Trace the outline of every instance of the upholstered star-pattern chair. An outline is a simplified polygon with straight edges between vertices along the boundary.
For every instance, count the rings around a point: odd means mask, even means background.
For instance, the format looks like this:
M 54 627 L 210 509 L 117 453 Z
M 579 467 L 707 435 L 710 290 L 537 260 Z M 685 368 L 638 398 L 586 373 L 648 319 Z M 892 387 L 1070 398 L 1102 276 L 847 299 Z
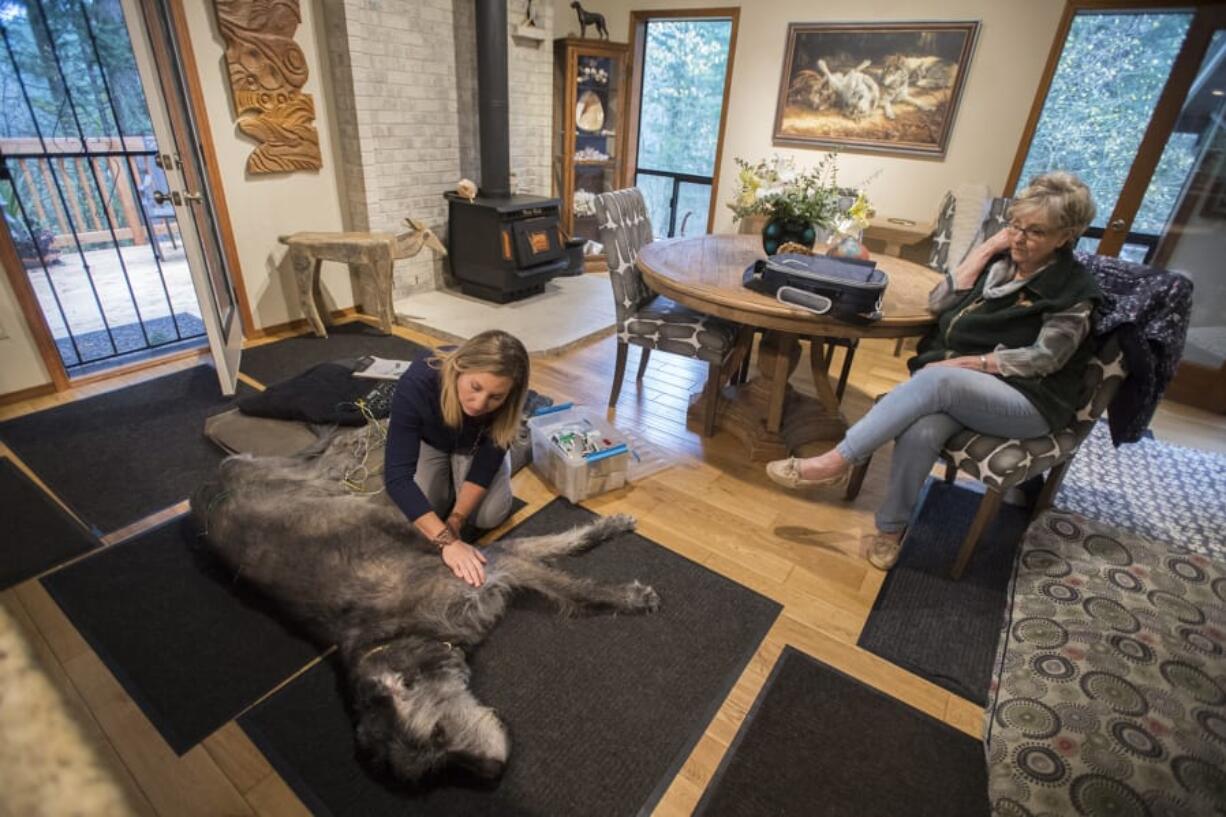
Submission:
M 601 238 L 606 253 L 617 318 L 617 358 L 609 405 L 616 404 L 621 389 L 630 345 L 640 346 L 641 352 L 636 382 L 643 379 L 652 350 L 658 350 L 705 361 L 710 368 L 704 394 L 703 436 L 713 434 L 720 387 L 738 368 L 745 351 L 746 334 L 740 325 L 695 311 L 651 290 L 644 281 L 635 264 L 639 249 L 653 240 L 652 226 L 642 193 L 635 187 L 597 195 L 595 203 Z
M 959 470 L 983 483 L 987 488 L 950 573 L 954 579 L 960 578 L 979 540 L 998 510 L 1005 492 L 1010 488 L 1047 472 L 1033 511 L 1034 515 L 1049 507 L 1073 457 L 1113 398 L 1127 374 L 1119 343 L 1113 333 L 1098 339 L 1096 351 L 1087 366 L 1078 407 L 1072 424 L 1058 431 L 1029 439 L 1012 439 L 983 434 L 966 429 L 953 435 L 944 445 L 941 456 L 946 462 L 945 482 L 953 482 Z M 851 500 L 858 494 L 869 464 L 867 460 L 854 468 L 845 496 Z
M 945 443 L 942 454 L 947 463 L 945 481 L 952 482 L 959 470 L 982 482 L 988 489 L 962 544 L 951 574 L 955 579 L 960 577 L 986 527 L 997 512 L 1004 494 L 1009 488 L 1046 473 L 1041 491 L 1033 509 L 1034 515 L 1049 507 L 1074 456 L 1115 395 L 1127 374 L 1123 354 L 1114 335 L 1107 335 L 1100 343 L 1097 351 L 1087 367 L 1080 403 L 1070 426 L 1057 432 L 1030 439 L 1007 439 L 965 430 L 956 434 Z

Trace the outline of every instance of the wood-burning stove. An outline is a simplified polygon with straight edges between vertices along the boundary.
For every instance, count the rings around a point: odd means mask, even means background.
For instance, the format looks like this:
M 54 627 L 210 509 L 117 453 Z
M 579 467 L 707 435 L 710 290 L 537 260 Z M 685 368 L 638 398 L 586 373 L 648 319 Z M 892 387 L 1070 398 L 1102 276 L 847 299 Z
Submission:
M 446 194 L 449 201 L 449 227 L 448 258 L 451 272 L 465 294 L 503 303 L 541 292 L 546 282 L 567 269 L 565 247 L 559 229 L 560 202 L 556 199 L 525 195 L 511 195 L 510 184 L 507 47 L 507 0 L 476 0 L 478 93 L 481 173 L 480 195 L 471 201 L 452 193 Z
M 542 292 L 546 282 L 565 271 L 568 261 L 559 228 L 559 200 L 525 195 L 497 197 L 478 196 L 473 202 L 449 192 L 449 260 L 452 271 L 464 294 L 500 303 L 504 303 Z

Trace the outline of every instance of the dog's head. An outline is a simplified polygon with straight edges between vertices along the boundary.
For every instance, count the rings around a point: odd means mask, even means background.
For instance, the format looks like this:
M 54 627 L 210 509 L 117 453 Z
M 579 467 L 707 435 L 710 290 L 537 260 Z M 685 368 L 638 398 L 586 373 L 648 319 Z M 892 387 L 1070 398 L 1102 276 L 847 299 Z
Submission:
M 448 661 L 405 662 L 402 655 L 365 662 L 372 665 L 368 670 L 360 666 L 354 685 L 355 735 L 360 756 L 374 771 L 406 784 L 417 785 L 446 774 L 478 784 L 495 784 L 502 775 L 510 749 L 506 729 L 491 708 L 481 705 L 468 690 L 468 670 L 458 648 Z

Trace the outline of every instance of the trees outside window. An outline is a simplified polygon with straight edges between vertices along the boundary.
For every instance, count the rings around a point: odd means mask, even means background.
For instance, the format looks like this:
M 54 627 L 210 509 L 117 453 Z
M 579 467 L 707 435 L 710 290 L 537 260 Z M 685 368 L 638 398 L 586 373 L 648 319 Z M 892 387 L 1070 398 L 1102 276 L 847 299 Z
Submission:
M 1017 186 L 1046 171 L 1060 169 L 1077 173 L 1091 189 L 1099 210 L 1093 226 L 1101 229 L 1112 213 L 1155 106 L 1192 21 L 1191 12 L 1079 12 L 1073 20 Z M 1172 215 L 1183 182 L 1195 160 L 1198 149 L 1198 133 L 1173 133 L 1152 180 L 1151 192 L 1133 224 L 1132 232 L 1158 236 Z
M 657 237 L 676 235 L 706 232 L 732 28 L 731 20 L 661 20 L 647 22 L 639 125 L 636 184 L 644 193 Z

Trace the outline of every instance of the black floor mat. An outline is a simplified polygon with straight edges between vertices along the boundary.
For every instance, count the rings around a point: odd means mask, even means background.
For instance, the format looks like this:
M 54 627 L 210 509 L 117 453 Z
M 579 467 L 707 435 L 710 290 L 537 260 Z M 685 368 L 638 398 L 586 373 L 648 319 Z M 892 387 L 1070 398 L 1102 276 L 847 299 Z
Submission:
M 195 547 L 196 535 L 190 519 L 185 516 L 42 578 L 44 586 L 173 749 L 181 755 L 306 664 L 320 651 L 300 635 L 292 633 L 259 606 L 260 600 L 237 595 L 229 572 Z
M 1016 551 L 1028 522 L 1027 510 L 1004 503 L 980 541 L 960 581 L 948 577 L 959 548 L 975 514 L 982 494 L 960 485 L 930 479 L 920 499 L 920 509 L 907 536 L 899 561 L 885 579 L 857 645 L 980 705 L 985 704 Z
M 29 479 L 6 457 L 0 460 L 0 506 L 3 510 L 4 530 L 0 544 L 0 591 L 23 581 L 60 563 L 101 545 L 95 535 L 83 528 L 50 497 Z
M 191 491 L 223 459 L 223 453 L 203 436 L 204 419 L 231 406 L 235 398 L 221 395 L 215 370 L 209 366 L 197 367 L 0 423 L 0 437 L 81 519 L 107 534 L 187 498 Z M 240 383 L 238 396 L 255 392 Z
M 411 360 L 426 348 L 396 335 L 386 335 L 376 328 L 359 321 L 328 328 L 328 338 L 320 338 L 312 334 L 298 336 L 244 350 L 241 357 L 240 371 L 264 385 L 269 386 L 297 375 L 320 363 L 372 355 L 384 358 Z
M 512 747 L 508 770 L 495 791 L 448 787 L 417 795 L 392 790 L 371 779 L 355 760 L 352 733 L 333 664 L 323 662 L 241 718 L 239 722 L 302 800 L 317 814 L 374 816 L 379 815 L 623 815 L 649 813 L 714 715 L 781 609 L 776 603 L 638 535 L 629 533 L 582 556 L 564 559 L 561 566 L 577 574 L 615 582 L 637 578 L 656 587 L 662 604 L 657 615 L 562 619 L 530 595 L 516 600 L 512 610 L 471 658 L 475 696 L 497 710 L 510 730 Z M 554 532 L 590 521 L 595 514 L 559 499 L 517 527 L 509 536 Z
M 786 647 L 694 813 L 711 817 L 808 817 L 815 815 L 846 817 L 955 817 L 989 815 L 986 763 L 981 742 L 794 649 Z

